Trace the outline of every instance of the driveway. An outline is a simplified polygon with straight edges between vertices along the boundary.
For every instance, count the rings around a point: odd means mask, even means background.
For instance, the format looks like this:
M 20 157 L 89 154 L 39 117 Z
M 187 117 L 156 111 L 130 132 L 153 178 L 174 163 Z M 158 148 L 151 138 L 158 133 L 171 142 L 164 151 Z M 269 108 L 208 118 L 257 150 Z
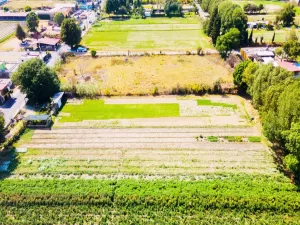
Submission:
M 5 102 L 5 104 L 0 106 L 0 110 L 3 112 L 5 121 L 5 126 L 7 126 L 9 124 L 10 120 L 14 118 L 17 113 L 23 108 L 26 103 L 24 94 L 20 92 L 20 90 L 16 88 L 14 91 L 14 93 L 12 95 L 12 99 L 9 100 Z

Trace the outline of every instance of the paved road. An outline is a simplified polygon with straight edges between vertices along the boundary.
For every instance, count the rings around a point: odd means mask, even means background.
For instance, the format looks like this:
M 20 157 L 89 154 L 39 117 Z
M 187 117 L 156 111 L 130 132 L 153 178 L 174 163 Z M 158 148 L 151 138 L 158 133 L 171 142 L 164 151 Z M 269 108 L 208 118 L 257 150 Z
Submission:
M 12 95 L 12 99 L 8 100 L 4 105 L 0 106 L 0 110 L 4 113 L 5 122 L 5 126 L 7 126 L 9 124 L 10 120 L 14 118 L 17 113 L 23 108 L 26 102 L 25 99 L 25 95 L 21 93 L 18 89 L 15 89 L 13 94 Z
M 195 4 L 197 8 L 198 12 L 198 13 L 200 16 L 201 17 L 205 20 L 208 18 L 209 14 L 203 11 L 200 5 L 200 4 L 197 3 L 197 1 L 194 1 Z

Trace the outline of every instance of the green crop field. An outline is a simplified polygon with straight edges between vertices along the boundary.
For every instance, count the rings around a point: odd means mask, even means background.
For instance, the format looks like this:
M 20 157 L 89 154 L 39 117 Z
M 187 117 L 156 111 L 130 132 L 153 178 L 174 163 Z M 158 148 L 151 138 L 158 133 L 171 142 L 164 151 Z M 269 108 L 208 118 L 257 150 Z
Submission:
M 280 172 L 259 130 L 245 119 L 247 99 L 232 95 L 223 96 L 213 95 L 200 96 L 171 97 L 167 96 L 145 97 L 102 98 L 104 100 L 87 100 L 73 99 L 68 101 L 59 114 L 60 118 L 51 129 L 26 129 L 13 147 L 11 154 L 0 155 L 0 170 L 4 161 L 11 160 L 8 170 L 0 172 L 0 224 L 161 224 L 272 224 L 300 224 L 300 199 L 299 188 Z M 110 119 L 114 122 L 117 117 L 119 121 L 118 125 L 110 124 L 104 127 L 95 127 L 96 122 Z M 122 124 L 123 118 L 132 118 L 129 124 Z M 214 122 L 215 126 L 208 126 L 204 121 Z M 138 122 L 140 126 L 134 126 L 133 121 Z M 94 120 L 87 124 L 83 120 Z
M 168 18 L 132 19 L 125 21 L 107 21 L 96 23 L 83 39 L 82 44 L 90 48 L 98 50 L 195 50 L 198 46 L 202 46 L 204 48 L 212 48 L 210 40 L 204 33 L 199 19 L 195 17 L 189 18 Z
M 62 113 L 66 114 L 70 114 L 70 116 L 66 116 L 62 118 L 61 122 L 73 122 L 85 120 L 94 120 L 117 119 L 144 118 L 166 117 L 179 116 L 179 108 L 178 104 L 104 104 L 104 100 L 85 100 L 82 104 L 78 105 L 74 105 L 68 104 L 63 108 Z

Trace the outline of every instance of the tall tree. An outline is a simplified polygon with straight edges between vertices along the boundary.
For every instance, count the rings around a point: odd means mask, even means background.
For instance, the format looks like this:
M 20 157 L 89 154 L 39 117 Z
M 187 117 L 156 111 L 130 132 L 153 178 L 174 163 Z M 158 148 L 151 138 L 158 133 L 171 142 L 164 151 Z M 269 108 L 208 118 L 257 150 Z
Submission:
M 3 142 L 5 138 L 5 120 L 3 115 L 0 115 L 0 142 Z
M 217 41 L 217 39 L 220 35 L 221 21 L 221 19 L 219 15 L 217 14 L 214 20 L 213 26 L 211 32 L 210 36 L 211 36 L 213 44 L 215 45 Z
M 61 26 L 62 23 L 65 18 L 63 14 L 60 12 L 56 13 L 55 12 L 54 19 L 53 17 L 54 22 L 60 26 Z
M 22 41 L 26 38 L 26 34 L 20 24 L 18 24 L 16 28 L 16 33 L 15 33 L 17 38 L 21 41 Z
M 296 14 L 295 6 L 289 3 L 285 5 L 278 16 L 276 16 L 276 22 L 278 22 L 282 21 L 284 27 L 285 26 L 289 26 L 293 24 L 294 20 L 294 18 Z
M 35 32 L 39 24 L 39 20 L 37 14 L 34 12 L 30 12 L 27 17 L 26 20 L 27 28 L 28 26 L 29 31 L 34 32 Z
M 274 43 L 275 39 L 275 30 L 272 37 L 272 43 Z
M 286 42 L 285 42 L 283 46 L 284 51 L 289 58 L 293 60 L 297 59 L 297 58 L 300 54 L 300 43 L 296 41 L 290 40 Z
M 77 25 L 76 20 L 72 18 L 68 18 L 64 20 L 61 26 L 61 38 L 63 42 L 64 42 L 72 48 L 73 48 L 80 43 L 81 39 L 81 33 L 82 33 L 81 29 L 79 25 Z
M 248 40 L 248 44 L 251 45 L 253 42 L 253 29 L 252 27 L 251 32 Z
M 19 85 L 22 92 L 26 94 L 29 99 L 35 102 L 43 102 L 49 100 L 55 93 L 59 91 L 60 86 L 60 82 L 54 70 L 50 69 L 41 59 L 34 58 L 27 61 L 23 63 L 19 66 L 17 71 L 13 74 L 11 78 L 14 84 Z
M 213 28 L 214 23 L 216 18 L 217 18 L 218 14 L 218 7 L 215 7 L 212 14 L 211 13 L 210 18 L 207 30 L 207 35 L 210 36 L 212 35 L 210 35 Z

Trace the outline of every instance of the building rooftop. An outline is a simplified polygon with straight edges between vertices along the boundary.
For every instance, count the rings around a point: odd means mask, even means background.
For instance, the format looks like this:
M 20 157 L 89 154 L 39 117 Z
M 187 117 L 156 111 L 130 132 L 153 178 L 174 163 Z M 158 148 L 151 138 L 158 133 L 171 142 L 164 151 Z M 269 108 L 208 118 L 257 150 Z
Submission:
M 26 17 L 28 14 L 28 12 L 0 12 L 0 16 L 3 17 Z
M 0 91 L 4 90 L 6 88 L 11 84 L 11 80 L 9 79 L 0 79 Z
M 42 114 L 38 114 L 40 115 L 29 115 L 23 120 L 28 121 L 46 121 L 50 119 L 51 118 L 50 115 Z
M 61 39 L 49 38 L 40 38 L 42 39 L 38 39 L 37 43 L 41 44 L 52 45 L 56 45 L 60 40 Z
M 300 64 L 299 64 L 292 62 L 281 61 L 277 61 L 277 64 L 281 67 L 289 71 L 294 72 L 300 72 Z

